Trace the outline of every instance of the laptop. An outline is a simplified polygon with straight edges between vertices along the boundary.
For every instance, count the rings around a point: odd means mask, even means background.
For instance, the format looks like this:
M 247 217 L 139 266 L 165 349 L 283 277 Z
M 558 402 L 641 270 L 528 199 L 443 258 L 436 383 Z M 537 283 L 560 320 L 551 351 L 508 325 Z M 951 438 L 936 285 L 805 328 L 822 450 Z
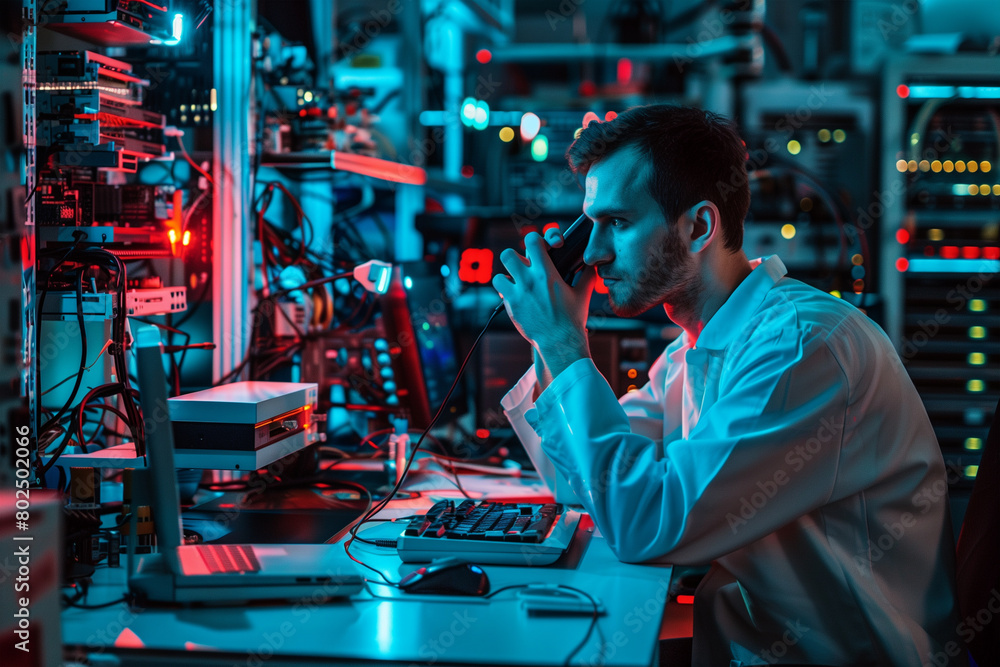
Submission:
M 365 583 L 340 544 L 183 545 L 179 497 L 175 475 L 173 434 L 170 421 L 159 331 L 153 326 L 143 325 L 134 331 L 139 385 L 147 443 L 149 504 L 152 510 L 158 553 L 137 555 L 130 557 L 128 588 L 142 601 L 191 603 L 195 602 L 228 603 L 280 599 L 319 599 L 345 597 L 359 592 Z

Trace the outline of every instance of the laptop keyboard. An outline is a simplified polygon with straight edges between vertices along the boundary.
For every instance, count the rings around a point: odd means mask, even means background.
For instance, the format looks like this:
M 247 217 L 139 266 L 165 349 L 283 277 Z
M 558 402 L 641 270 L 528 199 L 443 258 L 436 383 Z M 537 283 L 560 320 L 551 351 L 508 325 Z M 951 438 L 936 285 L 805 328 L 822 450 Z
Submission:
M 256 572 L 260 571 L 260 565 L 254 553 L 252 545 L 197 545 L 196 548 L 212 574 L 223 573 L 233 573 Z

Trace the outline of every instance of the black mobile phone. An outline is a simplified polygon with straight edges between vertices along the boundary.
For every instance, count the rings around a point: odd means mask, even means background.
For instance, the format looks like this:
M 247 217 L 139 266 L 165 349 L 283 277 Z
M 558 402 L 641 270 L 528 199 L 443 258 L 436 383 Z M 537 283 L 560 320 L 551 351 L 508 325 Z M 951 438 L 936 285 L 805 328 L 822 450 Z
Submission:
M 558 273 L 567 284 L 572 284 L 574 278 L 584 266 L 583 255 L 593 228 L 593 222 L 585 215 L 581 215 L 563 234 L 564 243 L 561 247 L 549 249 L 549 254 Z

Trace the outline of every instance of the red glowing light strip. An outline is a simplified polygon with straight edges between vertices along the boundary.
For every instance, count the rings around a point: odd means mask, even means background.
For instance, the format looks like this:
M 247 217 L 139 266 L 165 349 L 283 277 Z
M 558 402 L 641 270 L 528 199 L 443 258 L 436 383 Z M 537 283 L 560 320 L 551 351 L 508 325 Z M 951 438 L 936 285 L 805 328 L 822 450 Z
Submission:
M 148 0 L 137 0 L 137 1 L 150 7 L 158 10 L 163 12 L 167 12 L 167 7 L 154 4 Z
M 961 254 L 963 258 L 968 259 L 977 259 L 980 257 L 981 249 L 975 246 L 964 246 L 961 250 Z
M 1000 247 L 984 247 L 983 250 L 983 258 L 986 259 L 993 260 L 1000 259 Z
M 959 248 L 956 246 L 944 246 L 940 248 L 940 257 L 947 259 L 955 259 L 959 257 Z
M 676 602 L 679 604 L 694 604 L 694 595 L 676 595 Z
M 421 168 L 372 157 L 336 151 L 331 151 L 331 164 L 332 168 L 399 183 L 422 185 L 426 183 L 427 178 L 425 170 Z
M 125 118 L 104 112 L 99 112 L 94 114 L 74 114 L 74 119 L 92 121 L 96 120 L 116 127 L 144 127 L 158 129 L 162 129 L 162 125 L 146 121 Z

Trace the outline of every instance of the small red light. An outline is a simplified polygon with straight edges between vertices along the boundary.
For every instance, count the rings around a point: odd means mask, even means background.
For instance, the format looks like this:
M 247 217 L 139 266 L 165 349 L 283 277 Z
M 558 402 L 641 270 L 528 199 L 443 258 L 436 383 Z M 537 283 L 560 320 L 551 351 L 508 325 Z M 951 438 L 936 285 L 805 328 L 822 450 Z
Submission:
M 476 436 L 481 439 L 487 439 L 490 435 L 490 431 L 487 429 L 481 428 L 476 430 Z
M 924 255 L 928 257 L 933 257 L 935 254 L 935 247 L 929 245 L 924 247 Z
M 632 61 L 627 58 L 620 58 L 617 62 L 617 79 L 618 83 L 623 85 L 629 83 L 632 77 L 633 69 Z
M 488 284 L 492 280 L 493 251 L 489 249 L 470 248 L 463 251 L 460 261 L 459 276 L 461 281 L 468 283 Z
M 490 62 L 492 58 L 492 53 L 487 49 L 479 49 L 476 54 L 476 60 L 482 64 L 486 64 Z
M 908 243 L 910 239 L 910 233 L 905 229 L 900 228 L 896 232 L 896 238 L 897 242 L 904 245 Z
M 995 260 L 1000 259 L 1000 247 L 984 247 L 983 250 L 983 259 Z
M 602 278 L 598 274 L 595 286 L 595 292 L 599 294 L 608 294 L 608 289 Z
M 958 246 L 942 246 L 940 249 L 940 257 L 948 259 L 953 259 L 958 258 L 960 252 Z
M 979 259 L 981 252 L 981 248 L 974 246 L 964 246 L 961 250 L 961 256 L 966 259 Z
M 584 80 L 579 86 L 579 93 L 581 96 L 588 97 L 592 96 L 596 93 L 597 89 L 596 85 L 593 81 L 589 80 Z
M 694 603 L 694 595 L 676 595 L 676 602 L 679 604 L 684 604 L 689 605 Z
M 299 116 L 301 117 L 305 117 L 307 114 L 307 110 L 303 108 L 299 110 Z
M 909 264 L 908 260 L 902 257 L 897 259 L 895 264 L 897 271 L 904 272 L 908 270 Z
M 461 169 L 461 175 L 465 178 L 469 178 L 473 177 L 474 173 L 474 168 L 470 165 L 464 165 Z
M 906 98 L 910 95 L 910 90 L 908 86 L 904 84 L 897 85 L 896 91 L 897 95 L 901 98 Z
M 614 120 L 618 116 L 617 112 L 613 111 L 608 111 L 605 115 L 605 121 L 609 122 L 610 121 Z

